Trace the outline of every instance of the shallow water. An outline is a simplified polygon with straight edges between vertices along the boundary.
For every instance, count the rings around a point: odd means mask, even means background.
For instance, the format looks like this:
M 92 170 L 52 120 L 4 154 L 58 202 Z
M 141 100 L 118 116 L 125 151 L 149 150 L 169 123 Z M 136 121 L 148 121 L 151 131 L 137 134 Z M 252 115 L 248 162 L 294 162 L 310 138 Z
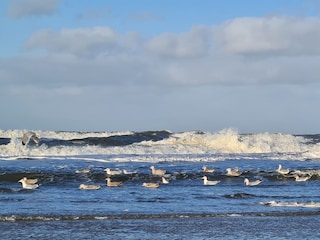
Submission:
M 320 235 L 318 227 L 320 223 L 320 216 L 275 217 L 277 216 L 263 217 L 249 216 L 251 217 L 200 217 L 178 218 L 142 219 L 125 219 L 97 220 L 35 221 L 1 222 L 0 227 L 1 230 L 0 235 L 1 239 L 59 239 L 63 238 L 74 239 L 104 239 L 108 238 L 115 239 L 212 239 L 319 239 Z
M 187 237 L 193 239 L 205 238 L 226 239 L 247 239 L 251 237 L 262 239 L 297 239 L 295 234 L 299 233 L 299 238 L 304 237 L 311 239 L 319 237 L 318 229 L 320 218 L 319 170 L 320 165 L 319 161 L 275 161 L 266 159 L 260 160 L 229 160 L 211 163 L 207 162 L 165 162 L 154 164 L 157 168 L 166 169 L 168 173 L 166 177 L 170 180 L 170 184 L 162 185 L 157 189 L 142 188 L 142 182 L 158 182 L 160 178 L 151 175 L 150 162 L 103 162 L 75 160 L 33 160 L 1 161 L 0 174 L 0 221 L 1 235 L 5 238 L 17 239 L 21 237 L 43 239 L 58 239 L 64 236 L 83 239 L 103 239 L 107 236 L 117 239 L 149 239 L 154 237 L 158 239 L 183 239 Z M 292 170 L 313 173 L 312 178 L 306 182 L 296 182 L 291 175 L 284 176 L 275 172 L 279 162 Z M 107 187 L 105 180 L 106 174 L 103 170 L 107 167 L 113 169 L 124 169 L 138 173 L 131 175 L 120 175 L 111 177 L 115 181 L 123 181 L 123 186 L 116 188 Z M 22 189 L 18 180 L 24 176 L 39 179 L 40 187 L 34 190 Z M 201 178 L 204 174 L 201 169 L 204 164 L 215 169 L 215 173 L 205 174 L 212 180 L 221 180 L 217 186 L 205 186 Z M 225 174 L 225 168 L 238 166 L 244 173 L 239 177 L 230 177 Z M 243 182 L 245 177 L 264 180 L 260 185 L 252 187 L 245 186 Z M 78 188 L 81 183 L 101 185 L 102 189 L 89 191 Z M 76 173 L 76 170 L 88 168 L 92 170 L 89 174 Z

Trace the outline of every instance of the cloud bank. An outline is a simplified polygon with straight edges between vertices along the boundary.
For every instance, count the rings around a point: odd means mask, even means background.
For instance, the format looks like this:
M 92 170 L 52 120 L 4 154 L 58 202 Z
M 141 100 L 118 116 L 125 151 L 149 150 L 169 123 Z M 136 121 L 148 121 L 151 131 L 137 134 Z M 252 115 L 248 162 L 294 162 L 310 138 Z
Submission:
M 97 122 L 95 130 L 101 129 L 106 124 L 128 130 L 140 126 L 139 130 L 155 129 L 155 125 L 162 128 L 186 130 L 191 128 L 218 129 L 235 126 L 247 131 L 253 131 L 266 122 L 272 129 L 287 128 L 294 129 L 301 124 L 301 111 L 311 119 L 316 119 L 315 112 L 316 104 L 319 100 L 320 52 L 320 19 L 315 17 L 299 18 L 284 16 L 258 18 L 236 18 L 218 25 L 208 26 L 193 26 L 189 31 L 180 33 L 164 33 L 148 37 L 138 32 L 121 33 L 107 26 L 100 26 L 84 28 L 44 29 L 34 32 L 24 44 L 21 56 L 0 59 L 0 98 L 3 105 L 8 95 L 15 100 L 10 104 L 20 109 L 22 114 L 28 114 L 31 105 L 42 109 L 41 113 L 36 112 L 36 118 L 46 122 L 52 119 L 66 129 L 84 129 L 87 122 Z M 317 123 L 307 125 L 313 130 Z M 291 122 L 285 122 L 289 116 Z M 77 119 L 83 119 L 78 124 Z
M 8 61 L 2 62 L 2 74 L 12 79 L 6 83 L 20 81 L 17 73 L 23 73 L 25 82 L 40 84 L 49 86 L 51 81 L 58 82 L 63 79 L 64 84 L 97 85 L 147 84 L 157 86 L 231 85 L 264 84 L 301 84 L 317 82 L 320 71 L 319 64 L 320 44 L 320 18 L 295 18 L 282 16 L 265 18 L 239 18 L 226 22 L 219 26 L 197 26 L 184 33 L 166 33 L 146 39 L 140 33 L 133 33 L 121 34 L 109 27 L 103 27 L 64 29 L 57 31 L 46 29 L 35 32 L 26 43 L 24 47 L 27 54 L 22 58 L 16 60 L 14 65 Z M 30 76 L 30 70 L 36 66 L 36 70 Z

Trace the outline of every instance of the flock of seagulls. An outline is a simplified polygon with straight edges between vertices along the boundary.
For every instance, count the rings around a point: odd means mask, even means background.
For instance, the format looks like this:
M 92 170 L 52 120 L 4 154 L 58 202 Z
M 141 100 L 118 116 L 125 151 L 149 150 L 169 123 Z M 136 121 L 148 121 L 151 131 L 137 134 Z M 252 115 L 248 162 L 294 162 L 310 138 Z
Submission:
M 123 182 L 119 181 L 112 181 L 111 177 L 117 175 L 125 174 L 126 175 L 131 174 L 129 175 L 137 174 L 137 172 L 131 172 L 124 170 L 111 170 L 110 168 L 106 168 L 105 170 L 107 177 L 105 178 L 107 187 L 119 187 L 123 185 Z M 275 171 L 284 176 L 294 177 L 295 181 L 300 182 L 307 181 L 313 176 L 305 174 L 299 174 L 298 175 L 299 171 L 292 171 L 289 169 L 283 169 L 280 163 Z M 203 180 L 203 185 L 209 185 L 213 186 L 218 184 L 222 181 L 218 180 L 208 180 L 208 177 L 204 174 L 214 173 L 216 169 L 208 168 L 207 166 L 203 166 L 202 168 L 204 175 L 202 178 Z M 22 188 L 27 189 L 34 189 L 39 188 L 38 179 L 29 179 L 24 177 L 18 181 L 22 184 Z M 157 169 L 153 166 L 150 166 L 151 174 L 155 176 L 161 177 L 161 184 L 168 184 L 171 182 L 166 177 L 167 170 Z M 232 177 L 237 177 L 241 176 L 243 172 L 238 168 L 232 169 L 227 167 L 226 171 L 226 175 Z M 99 185 L 92 185 L 80 184 L 79 189 L 86 190 L 97 190 L 102 187 Z M 251 181 L 247 178 L 245 178 L 243 183 L 247 186 L 256 186 L 263 182 L 260 179 Z M 160 182 L 144 182 L 141 186 L 148 188 L 160 188 Z M 76 170 L 76 173 L 81 173 L 83 174 L 90 173 L 91 169 L 89 167 L 88 169 Z
M 301 174 L 300 171 L 295 171 L 288 169 L 283 169 L 281 164 L 279 164 L 278 167 L 277 172 L 282 175 L 286 177 L 287 176 L 292 177 L 290 176 L 294 177 L 295 181 L 300 182 L 304 182 L 309 180 L 312 176 L 308 174 Z

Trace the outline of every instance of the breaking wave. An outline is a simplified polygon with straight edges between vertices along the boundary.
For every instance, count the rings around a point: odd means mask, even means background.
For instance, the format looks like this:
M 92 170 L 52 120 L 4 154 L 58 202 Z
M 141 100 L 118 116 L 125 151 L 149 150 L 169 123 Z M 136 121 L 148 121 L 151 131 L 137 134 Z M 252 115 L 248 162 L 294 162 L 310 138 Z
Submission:
M 121 161 L 122 156 L 132 156 L 135 161 L 144 161 L 151 155 L 165 155 L 173 160 L 188 160 L 191 155 L 192 161 L 198 161 L 196 155 L 206 155 L 208 156 L 208 161 L 225 159 L 227 155 L 235 155 L 239 154 L 243 157 L 254 157 L 255 154 L 264 154 L 271 159 L 277 159 L 285 157 L 289 159 L 320 159 L 320 134 L 308 135 L 298 135 L 275 133 L 243 134 L 239 134 L 237 130 L 231 129 L 224 129 L 216 133 L 197 131 L 175 133 L 168 131 L 124 132 L 67 132 L 45 131 L 32 131 L 40 138 L 39 143 L 35 146 L 29 144 L 25 147 L 22 143 L 22 137 L 26 130 L 0 130 L 0 144 L 1 160 L 11 160 L 19 158 L 29 158 L 77 156 L 86 156 L 105 155 L 118 156 Z M 200 159 L 205 160 L 203 156 Z M 182 155 L 188 155 L 188 157 Z

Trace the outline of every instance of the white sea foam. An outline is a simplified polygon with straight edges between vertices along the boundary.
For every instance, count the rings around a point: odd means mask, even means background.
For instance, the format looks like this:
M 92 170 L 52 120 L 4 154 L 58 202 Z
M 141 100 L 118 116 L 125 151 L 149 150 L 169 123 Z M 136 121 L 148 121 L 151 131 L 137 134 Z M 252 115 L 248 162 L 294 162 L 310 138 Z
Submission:
M 172 133 L 170 137 L 157 141 L 149 141 L 137 142 L 130 145 L 105 147 L 97 145 L 89 145 L 73 146 L 61 145 L 48 147 L 45 143 L 40 142 L 39 146 L 23 146 L 21 143 L 21 138 L 24 132 L 30 130 L 0 130 L 0 138 L 11 138 L 10 143 L 6 145 L 0 145 L 0 159 L 5 160 L 12 160 L 22 158 L 60 157 L 65 158 L 78 157 L 82 157 L 94 159 L 102 161 L 107 160 L 128 161 L 146 161 L 155 162 L 164 159 L 172 161 L 218 161 L 226 159 L 230 153 L 235 160 L 237 156 L 250 159 L 255 154 L 267 154 L 269 159 L 293 159 L 320 158 L 320 144 L 309 144 L 305 138 L 288 134 L 275 134 L 271 133 L 249 134 L 239 134 L 235 129 L 225 129 L 215 133 L 206 132 L 202 133 L 191 131 L 193 132 Z M 32 130 L 41 138 L 62 140 L 81 139 L 91 137 L 106 137 L 115 136 L 132 135 L 134 132 L 61 132 Z
M 283 202 L 271 201 L 269 202 L 263 202 L 260 204 L 274 207 L 295 207 L 312 208 L 320 208 L 320 202 Z

